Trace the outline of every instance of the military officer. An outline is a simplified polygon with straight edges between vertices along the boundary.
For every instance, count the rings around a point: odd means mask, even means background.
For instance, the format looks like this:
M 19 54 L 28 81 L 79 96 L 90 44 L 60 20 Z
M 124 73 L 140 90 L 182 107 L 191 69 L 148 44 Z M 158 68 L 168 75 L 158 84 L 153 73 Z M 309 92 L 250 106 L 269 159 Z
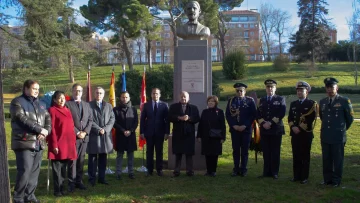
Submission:
M 298 99 L 292 102 L 291 102 L 289 111 L 288 120 L 290 131 L 291 140 L 293 156 L 293 179 L 290 181 L 300 181 L 301 184 L 305 184 L 308 182 L 310 162 L 310 153 L 312 141 L 314 136 L 313 131 L 316 119 L 316 115 L 317 103 L 314 101 L 307 98 L 308 94 L 311 90 L 311 86 L 307 82 L 303 81 L 299 81 L 296 85 L 297 95 Z
M 247 175 L 247 170 L 248 152 L 251 138 L 252 128 L 252 124 L 256 117 L 256 106 L 253 98 L 246 96 L 245 97 L 247 85 L 241 83 L 237 83 L 233 86 L 236 91 L 236 96 L 229 99 L 226 109 L 226 117 L 230 130 L 232 142 L 233 154 L 234 168 L 231 176 L 237 176 L 239 175 L 243 177 Z M 241 159 L 241 166 L 240 163 L 240 157 Z
M 343 168 L 344 148 L 346 141 L 346 132 L 350 127 L 353 121 L 353 111 L 351 103 L 349 99 L 338 94 L 338 80 L 330 77 L 324 80 L 326 89 L 327 97 L 320 100 L 319 113 L 321 121 L 322 119 L 321 134 L 322 157 L 323 163 L 323 174 L 324 182 L 321 184 L 332 185 L 337 188 L 341 182 Z
M 267 177 L 273 177 L 274 179 L 278 179 L 278 175 L 280 162 L 280 152 L 282 137 L 285 133 L 282 119 L 285 116 L 286 108 L 285 98 L 281 96 L 275 95 L 276 87 L 277 84 L 275 80 L 269 79 L 264 82 L 266 89 L 266 93 L 268 94 L 260 99 L 259 104 L 257 111 L 257 119 L 260 126 L 261 145 L 263 152 L 264 165 L 263 168 L 263 174 L 258 178 Z

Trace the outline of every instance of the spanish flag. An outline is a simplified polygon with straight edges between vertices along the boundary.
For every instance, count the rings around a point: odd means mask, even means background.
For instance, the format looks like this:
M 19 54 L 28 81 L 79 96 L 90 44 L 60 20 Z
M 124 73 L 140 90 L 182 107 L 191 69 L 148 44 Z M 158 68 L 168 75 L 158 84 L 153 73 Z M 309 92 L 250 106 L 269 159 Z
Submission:
M 145 75 L 146 69 L 144 65 L 144 70 L 142 80 L 141 92 L 140 99 L 141 97 L 140 111 L 142 111 L 142 109 L 145 102 L 146 104 L 146 88 Z M 141 139 L 140 135 L 139 137 L 139 148 L 140 150 L 144 148 L 142 147 L 146 144 L 146 140 L 145 139 Z
M 115 88 L 115 79 L 114 68 L 113 66 L 113 71 L 111 77 L 110 83 L 109 98 L 109 103 L 112 105 L 113 109 L 116 105 Z M 116 135 L 115 128 L 112 129 L 112 135 L 113 147 L 116 151 Z

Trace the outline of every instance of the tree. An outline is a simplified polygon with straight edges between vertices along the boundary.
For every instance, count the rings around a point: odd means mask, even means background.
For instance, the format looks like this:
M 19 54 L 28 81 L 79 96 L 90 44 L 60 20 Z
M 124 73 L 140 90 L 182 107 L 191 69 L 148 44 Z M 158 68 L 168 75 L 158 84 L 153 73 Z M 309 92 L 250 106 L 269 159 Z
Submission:
M 274 30 L 274 34 L 276 34 L 278 38 L 279 48 L 279 52 L 281 56 L 283 49 L 282 42 L 282 38 L 284 34 L 288 31 L 290 27 L 289 24 L 291 19 L 291 15 L 286 11 L 284 11 L 280 9 L 275 9 L 274 14 L 275 15 L 274 18 L 275 25 Z
M 350 33 L 350 38 L 352 42 L 353 53 L 354 69 L 354 74 L 355 84 L 357 87 L 358 83 L 358 71 L 356 61 L 357 61 L 356 52 L 356 47 L 359 41 L 360 37 L 359 30 L 360 32 L 360 24 L 358 23 L 360 14 L 360 12 L 356 10 L 356 3 L 354 0 L 353 5 L 354 11 L 350 19 L 347 19 L 349 27 Z
M 271 44 L 272 42 L 271 35 L 274 31 L 275 27 L 276 29 L 277 23 L 275 18 L 276 14 L 276 11 L 271 4 L 265 3 L 266 4 L 261 4 L 260 11 L 260 22 L 262 33 L 263 31 L 264 42 L 266 49 L 267 56 L 266 59 L 267 61 L 271 61 Z M 280 21 L 280 20 L 281 19 L 277 20 Z
M 114 38 L 122 41 L 123 46 L 124 50 L 130 70 L 133 70 L 132 54 L 127 43 L 126 42 L 126 38 L 136 38 L 140 36 L 143 25 L 143 20 L 151 17 L 150 16 L 149 11 L 145 5 L 141 4 L 136 0 L 125 0 L 121 1 L 117 0 L 96 0 L 98 1 L 89 0 L 88 5 L 84 5 L 80 7 L 81 14 L 88 20 L 87 24 L 94 28 L 104 31 L 108 31 L 110 30 L 116 33 L 117 37 Z
M 328 19 L 325 17 L 328 13 L 328 9 L 326 9 L 327 2 L 324 0 L 298 0 L 297 4 L 299 8 L 298 15 L 301 19 L 299 29 L 290 39 L 291 46 L 290 51 L 298 56 L 302 60 L 307 59 L 311 59 L 311 68 L 314 69 L 315 63 L 316 58 L 320 58 L 325 54 L 330 42 L 328 35 L 330 28 L 328 24 Z

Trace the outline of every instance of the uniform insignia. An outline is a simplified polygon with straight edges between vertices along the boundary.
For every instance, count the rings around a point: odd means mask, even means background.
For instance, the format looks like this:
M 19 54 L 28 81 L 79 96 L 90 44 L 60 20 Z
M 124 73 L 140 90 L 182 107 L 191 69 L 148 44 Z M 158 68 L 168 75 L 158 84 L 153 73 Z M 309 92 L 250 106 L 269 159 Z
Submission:
M 339 103 L 337 103 L 333 106 L 336 107 L 341 107 L 341 104 Z
M 275 117 L 271 120 L 273 121 L 277 124 L 279 122 L 279 118 Z
M 308 108 L 304 108 L 304 110 L 308 110 Z
M 350 99 L 347 100 L 348 104 L 352 104 L 351 103 Z
M 274 100 L 273 105 L 280 105 L 280 102 L 279 101 L 275 101 Z
M 296 107 L 293 107 L 292 110 L 296 110 Z

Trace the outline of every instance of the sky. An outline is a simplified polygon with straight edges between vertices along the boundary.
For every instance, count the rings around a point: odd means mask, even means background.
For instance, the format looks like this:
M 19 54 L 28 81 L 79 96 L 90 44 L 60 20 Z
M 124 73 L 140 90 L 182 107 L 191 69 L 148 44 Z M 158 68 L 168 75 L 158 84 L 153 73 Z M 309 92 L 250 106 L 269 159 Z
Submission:
M 351 15 L 353 11 L 352 4 L 353 0 L 327 0 L 328 4 L 327 9 L 328 7 L 329 13 L 328 18 L 332 20 L 329 21 L 334 25 L 337 30 L 337 40 L 349 40 L 349 29 L 347 24 L 347 20 Z M 297 0 L 245 0 L 240 7 L 235 9 L 245 10 L 248 9 L 259 9 L 262 3 L 268 3 L 272 4 L 274 8 L 279 8 L 288 11 L 292 17 L 291 20 L 291 25 L 296 26 L 295 32 L 297 28 L 300 23 L 300 20 L 297 15 L 298 8 L 297 7 Z M 15 9 L 11 8 L 2 8 L 2 5 L 0 5 L 0 12 L 4 12 L 11 15 L 16 15 Z M 88 3 L 88 0 L 75 0 L 73 7 L 78 9 L 80 6 Z M 79 22 L 84 22 L 84 18 L 81 16 L 79 16 L 78 19 Z M 18 25 L 17 21 L 11 21 L 9 25 Z M 107 35 L 105 32 L 104 34 L 106 37 Z

